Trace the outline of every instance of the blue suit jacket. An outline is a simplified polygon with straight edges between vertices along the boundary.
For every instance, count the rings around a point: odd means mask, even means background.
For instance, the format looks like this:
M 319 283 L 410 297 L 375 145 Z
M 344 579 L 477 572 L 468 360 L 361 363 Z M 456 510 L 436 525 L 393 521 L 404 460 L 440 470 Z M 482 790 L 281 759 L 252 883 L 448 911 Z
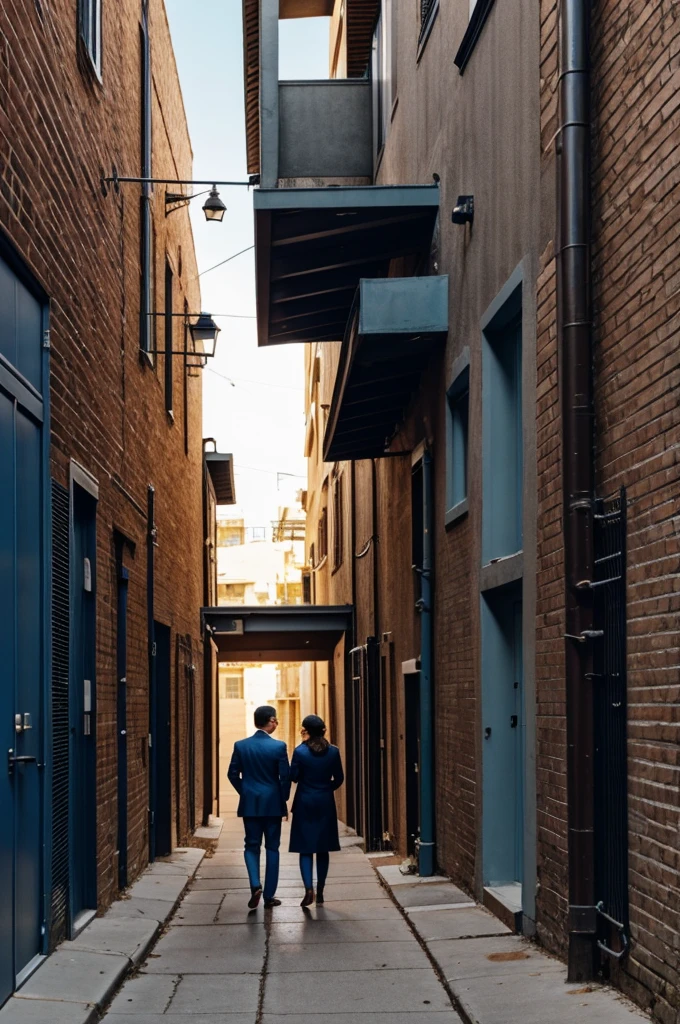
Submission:
M 241 817 L 281 817 L 287 814 L 286 804 L 290 793 L 290 772 L 285 742 L 276 740 L 262 730 L 258 730 L 251 737 L 236 742 L 228 772 L 228 779 L 240 795 L 237 814 Z

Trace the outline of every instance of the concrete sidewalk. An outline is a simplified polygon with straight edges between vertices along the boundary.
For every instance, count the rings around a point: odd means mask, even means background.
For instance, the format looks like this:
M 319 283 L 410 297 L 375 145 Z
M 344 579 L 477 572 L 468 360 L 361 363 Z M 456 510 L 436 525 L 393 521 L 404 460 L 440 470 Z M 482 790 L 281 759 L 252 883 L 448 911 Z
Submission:
M 282 852 L 278 909 L 248 912 L 249 888 L 242 857 L 243 835 L 231 798 L 224 810 L 225 824 L 216 854 L 204 861 L 169 925 L 135 976 L 128 980 L 105 1016 L 106 1024 L 298 1024 L 368 1024 L 562 1024 L 643 1024 L 647 1019 L 609 989 L 565 985 L 565 967 L 507 931 L 506 927 L 444 879 L 420 881 L 389 868 L 378 875 L 351 836 L 342 839 L 343 851 L 332 856 L 325 905 L 304 911 L 299 906 L 303 893 L 296 856 Z M 283 852 L 287 849 L 288 828 L 284 828 Z

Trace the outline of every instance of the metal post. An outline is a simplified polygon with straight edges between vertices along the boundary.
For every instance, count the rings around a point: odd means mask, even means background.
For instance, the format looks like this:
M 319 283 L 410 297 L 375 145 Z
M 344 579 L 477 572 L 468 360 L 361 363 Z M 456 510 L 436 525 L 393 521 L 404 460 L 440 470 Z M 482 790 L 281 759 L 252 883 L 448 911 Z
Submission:
M 567 782 L 569 914 L 568 977 L 570 981 L 590 980 L 595 973 L 596 921 L 594 879 L 594 711 L 591 685 L 593 604 L 590 586 L 593 576 L 593 513 L 594 489 L 592 345 L 592 322 L 590 289 L 589 40 L 590 0 L 564 0 L 561 9 L 560 123 L 557 142 L 558 164 L 558 243 L 557 247 L 558 335 L 561 346 L 565 573 Z
M 434 806 L 433 702 L 432 697 L 432 528 L 432 460 L 430 452 L 426 450 L 423 456 L 422 467 L 423 537 L 420 611 L 421 615 L 420 700 L 420 833 L 418 848 L 418 868 L 420 876 L 430 876 L 435 872 Z

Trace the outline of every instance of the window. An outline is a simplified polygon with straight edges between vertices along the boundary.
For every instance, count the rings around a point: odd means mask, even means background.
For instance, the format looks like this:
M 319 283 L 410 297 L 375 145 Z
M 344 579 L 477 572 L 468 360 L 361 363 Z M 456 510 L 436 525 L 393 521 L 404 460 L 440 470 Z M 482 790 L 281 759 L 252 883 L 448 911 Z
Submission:
M 302 602 L 305 604 L 312 604 L 312 577 L 310 571 L 302 571 Z
M 343 479 L 342 475 L 338 475 L 335 479 L 333 486 L 333 570 L 339 568 L 343 561 L 344 531 Z
M 521 283 L 515 284 L 519 272 L 515 272 L 483 321 L 483 347 L 482 351 L 483 389 L 482 398 L 483 408 L 482 465 L 483 487 L 482 520 L 482 560 L 485 564 L 496 558 L 506 557 L 522 550 L 523 469 L 522 432 L 522 360 Z
M 245 529 L 243 520 L 223 520 L 218 522 L 217 527 L 217 541 L 218 547 L 235 546 L 244 544 L 245 540 Z
M 328 551 L 328 523 L 327 508 L 325 507 L 321 510 L 321 515 L 318 522 L 317 539 L 317 554 L 318 560 L 317 564 L 319 564 L 327 557 Z
M 80 34 L 94 70 L 100 79 L 102 71 L 102 41 L 101 20 L 102 16 L 101 7 L 101 0 L 80 0 Z
M 463 513 L 468 506 L 463 507 L 468 495 L 468 430 L 469 408 L 469 367 L 466 367 L 456 378 L 447 393 L 447 460 L 446 475 L 447 523 L 458 516 L 451 517 L 451 513 Z
M 174 327 L 173 306 L 173 272 L 169 262 L 166 257 L 165 268 L 164 325 L 165 398 L 165 404 L 166 410 L 170 417 L 173 417 L 173 332 Z
M 243 700 L 244 696 L 244 668 L 232 665 L 219 665 L 219 693 L 220 699 Z
M 372 63 L 371 70 L 373 85 L 374 157 L 378 160 L 384 146 L 391 117 L 393 104 L 396 97 L 395 54 L 395 33 L 396 3 L 392 0 L 383 0 L 380 15 L 374 32 L 372 48 Z
M 228 583 L 218 585 L 218 605 L 243 604 L 245 599 L 246 583 Z

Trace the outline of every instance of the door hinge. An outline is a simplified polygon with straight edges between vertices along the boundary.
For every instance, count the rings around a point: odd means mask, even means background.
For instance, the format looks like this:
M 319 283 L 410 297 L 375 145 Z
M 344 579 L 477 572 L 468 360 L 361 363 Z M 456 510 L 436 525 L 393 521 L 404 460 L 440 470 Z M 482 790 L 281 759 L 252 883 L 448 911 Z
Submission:
M 51 346 L 51 338 L 49 329 L 45 329 L 43 333 L 43 350 L 49 350 Z
M 157 653 L 157 645 L 155 641 L 153 641 L 151 647 L 151 657 L 155 657 Z

